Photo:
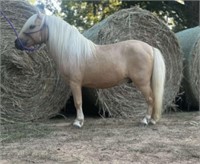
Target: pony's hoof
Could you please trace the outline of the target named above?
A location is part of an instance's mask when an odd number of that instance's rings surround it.
[[[154,125],[156,124],[156,121],[153,119],[151,119],[150,122],[153,126]]]
[[[83,125],[83,121],[77,120],[75,120],[73,124],[73,126],[78,127],[76,128],[81,128]]]
[[[148,121],[146,117],[141,120],[141,124],[146,125],[148,125]]]

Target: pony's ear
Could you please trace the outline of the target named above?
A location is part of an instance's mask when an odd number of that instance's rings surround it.
[[[42,14],[38,9],[37,12],[37,16],[40,20],[41,19],[43,18]]]

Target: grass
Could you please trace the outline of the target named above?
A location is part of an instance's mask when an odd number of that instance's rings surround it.
[[[15,142],[21,140],[21,139],[32,138],[39,138],[44,137],[51,133],[53,131],[53,127],[49,126],[47,125],[49,124],[35,123],[16,123],[14,124],[7,124],[1,125],[1,129],[0,142],[5,143]]]

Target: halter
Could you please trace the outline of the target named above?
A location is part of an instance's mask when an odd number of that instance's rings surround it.
[[[23,32],[24,34],[29,36],[29,38],[30,36],[32,40],[35,41],[32,37],[31,34],[32,34],[42,31],[45,26],[46,25],[44,25],[40,27],[39,30],[34,31],[30,32]],[[42,46],[37,47],[39,48],[35,48],[33,49],[38,49]],[[43,24],[43,23],[42,22],[42,24]]]
[[[17,39],[23,48],[23,49],[27,51],[32,51],[30,52],[38,50],[41,46],[40,46],[36,48],[28,48],[25,46],[23,44],[19,38],[18,34],[14,26],[10,20],[6,17],[4,13],[0,10],[0,13],[9,24],[10,26],[13,30],[17,38]],[[42,30],[42,28],[39,29],[39,30],[27,33],[25,34],[29,34],[27,35],[38,32]]]

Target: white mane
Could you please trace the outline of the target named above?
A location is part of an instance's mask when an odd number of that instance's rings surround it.
[[[57,61],[59,65],[63,63],[64,64],[69,64],[70,68],[80,66],[80,64],[85,63],[83,62],[94,55],[95,44],[91,41],[84,37],[77,29],[66,22],[64,21],[60,18],[53,16],[45,16],[45,22],[48,26],[49,30],[49,35],[47,47],[48,45],[49,49],[49,50]]]

